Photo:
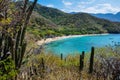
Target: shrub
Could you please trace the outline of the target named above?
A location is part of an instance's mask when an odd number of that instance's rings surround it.
[[[0,80],[4,80],[13,79],[13,76],[14,78],[17,73],[17,71],[15,69],[15,65],[12,59],[11,58],[7,58],[7,59],[0,61]]]

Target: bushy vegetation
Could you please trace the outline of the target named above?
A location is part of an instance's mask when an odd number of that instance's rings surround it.
[[[23,66],[21,71],[19,75],[19,79],[27,79],[50,80],[62,80],[60,79],[67,80],[80,80],[78,79],[87,80],[115,80],[116,77],[120,75],[119,70],[120,72],[119,65],[120,65],[119,62],[120,58],[118,50],[112,49],[114,48],[108,47],[104,47],[106,48],[95,49],[94,59],[93,68],[93,69],[92,73],[89,72],[90,58],[90,53],[85,53],[84,62],[84,66],[82,70],[80,70],[80,54],[73,55],[69,55],[65,57],[61,60],[61,56],[60,55],[58,56],[55,55],[50,53],[49,54],[45,54],[44,52],[30,56],[28,62],[24,65]],[[25,76],[20,76],[23,75]],[[118,48],[117,46],[116,48]],[[117,53],[115,52],[117,51]]]
[[[7,59],[1,61],[0,59],[0,80],[5,80],[12,79],[16,76],[17,72],[17,70],[15,68],[14,62],[11,58],[7,58]]]
[[[34,0],[34,2],[29,4],[28,0],[24,0],[24,2],[12,2],[12,0],[0,0],[0,79],[3,80],[15,79],[20,80],[62,80],[76,80],[80,79],[85,80],[89,79],[94,80],[99,79],[97,80],[113,79],[113,80],[120,75],[120,67],[119,69],[120,61],[120,55],[119,46],[113,48],[109,48],[97,49],[94,55],[94,49],[92,49],[92,55],[86,53],[84,56],[79,54],[74,55],[67,55],[69,56],[63,58],[59,56],[57,56],[51,53],[47,54],[44,51],[38,54],[34,54],[34,47],[36,46],[35,43],[34,39],[32,40],[31,38],[36,38],[41,39],[51,37],[66,35],[81,34],[95,33],[112,32],[119,33],[119,23],[114,23],[104,20],[98,19],[87,14],[81,13],[73,15],[68,14],[60,11],[56,9],[49,8],[38,5],[36,7],[34,13],[31,18],[29,25],[27,26],[28,23],[34,7],[37,1],[38,0]],[[26,35],[25,36],[26,30],[28,31]],[[27,41],[29,41],[28,44],[28,48],[27,45]],[[39,13],[38,10],[42,10]]]
[[[29,21],[29,19],[32,13],[34,7],[37,2],[37,0],[35,0],[29,7],[28,4],[29,0],[24,0],[22,3],[22,4],[14,2],[11,0],[0,0],[0,79],[3,80],[13,79],[14,77],[15,76],[17,75],[15,71],[17,70],[18,71],[22,64],[22,61],[26,50],[26,46],[27,44],[24,38],[25,36],[27,25]],[[18,77],[15,77],[15,78],[16,79]]]

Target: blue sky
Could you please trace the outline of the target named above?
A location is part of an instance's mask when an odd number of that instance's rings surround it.
[[[80,12],[95,13],[115,13],[120,11],[120,0],[38,0],[38,3],[45,6],[56,8],[61,10],[65,12]]]

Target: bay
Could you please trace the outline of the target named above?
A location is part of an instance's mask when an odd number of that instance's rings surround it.
[[[77,37],[73,37],[65,39],[55,41],[51,42],[46,45],[45,46],[45,51],[48,53],[52,52],[53,53],[58,55],[62,53],[64,55],[79,53],[83,52],[81,51],[90,52],[91,47],[93,46],[97,48],[105,47],[110,45],[113,46],[120,43],[120,34],[108,34],[106,35],[95,35],[87,36]]]

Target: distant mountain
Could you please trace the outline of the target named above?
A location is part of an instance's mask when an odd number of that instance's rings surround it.
[[[120,23],[118,22],[112,22],[108,20],[104,19],[97,18],[86,13],[78,13],[72,14],[63,12],[57,9],[48,7],[42,6],[38,4],[35,7],[33,15],[31,18],[30,22],[31,22],[30,26],[31,26],[29,30],[30,30],[36,34],[42,36],[48,36],[48,34],[51,35],[65,35],[82,34],[87,34],[104,33],[120,33]],[[35,30],[37,31],[34,31]]]
[[[120,12],[119,12],[115,14],[109,13],[104,14],[102,13],[96,13],[98,14],[91,13],[87,13],[98,18],[105,19],[115,22],[120,22]],[[71,12],[68,14],[76,14],[81,12]]]
[[[91,14],[91,15],[96,17],[105,19],[116,22],[120,22],[120,12],[119,12],[115,14],[110,13],[104,14],[99,13],[101,14]]]
[[[71,12],[68,14],[77,14],[79,12]]]

